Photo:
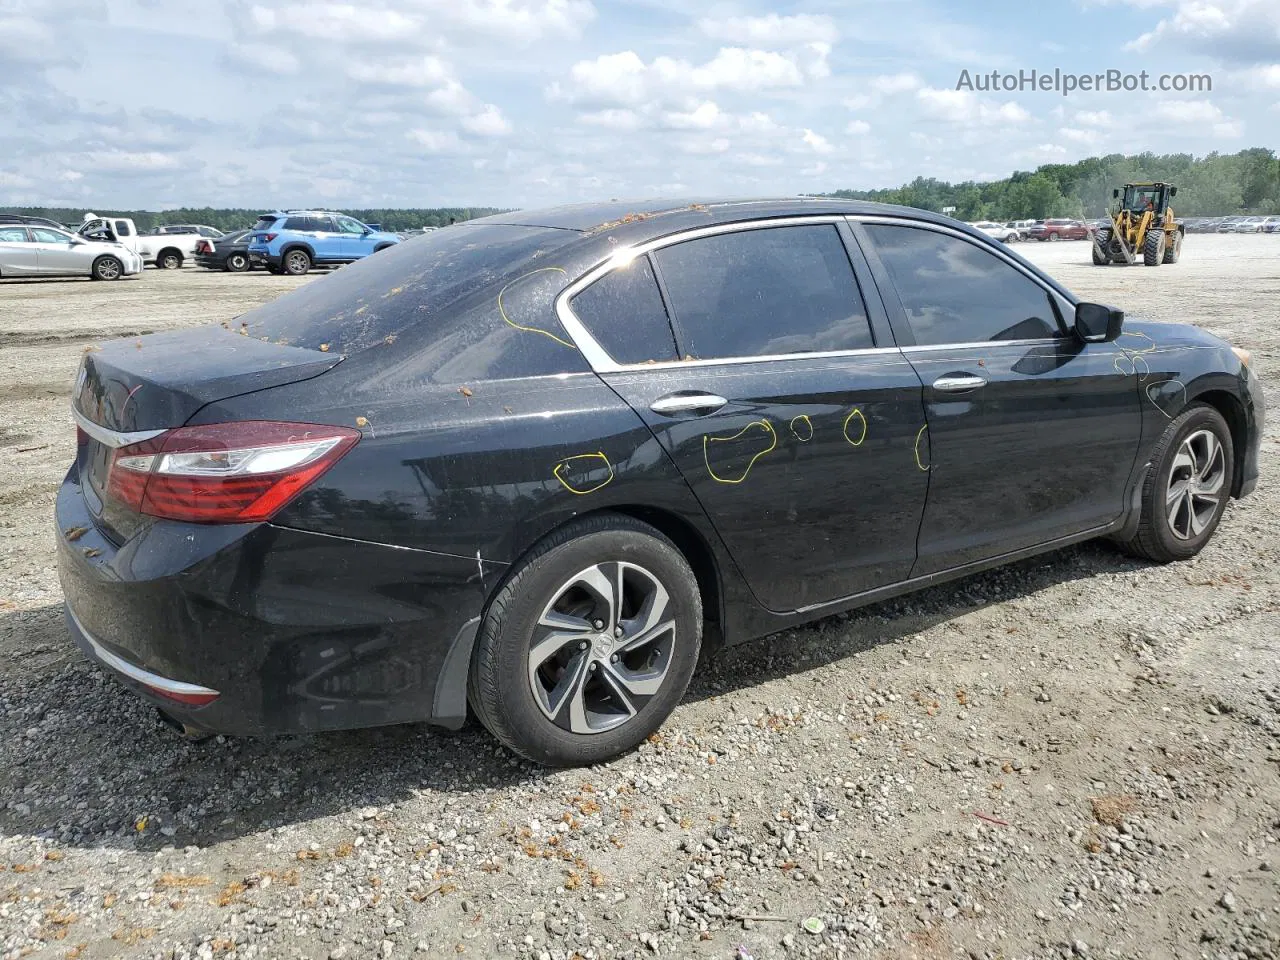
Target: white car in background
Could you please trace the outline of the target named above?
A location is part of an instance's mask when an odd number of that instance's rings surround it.
[[[100,280],[114,280],[126,276],[136,276],[142,272],[143,262],[139,255],[121,244],[94,243],[67,232],[49,227],[17,225],[0,225],[0,277],[88,276]]]
[[[91,242],[117,243],[127,247],[141,257],[144,263],[152,263],[164,269],[179,269],[186,260],[194,258],[196,244],[202,239],[199,233],[188,233],[139,236],[136,226],[131,219],[120,217],[101,217],[89,212],[77,231],[78,235]]]
[[[1006,243],[1015,242],[1023,237],[1017,228],[992,221],[978,221],[968,225],[991,237]]]

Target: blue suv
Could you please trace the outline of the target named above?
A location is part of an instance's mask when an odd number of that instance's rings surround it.
[[[323,211],[294,211],[262,214],[253,227],[249,239],[248,251],[251,262],[264,264],[269,272],[304,276],[313,266],[350,263],[401,241],[396,234],[383,232],[346,215]]]

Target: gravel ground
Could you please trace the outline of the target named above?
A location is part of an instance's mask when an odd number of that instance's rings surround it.
[[[416,726],[301,738],[185,742],[77,652],[62,627],[50,518],[56,485],[73,453],[67,394],[82,347],[98,339],[227,318],[302,281],[263,275],[209,275],[186,269],[125,283],[0,282],[0,801],[0,957],[328,958],[467,957],[573,958],[638,957],[1280,957],[1280,610],[1278,429],[1267,426],[1259,492],[1229,510],[1216,538],[1195,562],[1154,568],[1091,543],[738,647],[709,665],[667,725],[636,753],[595,769],[549,773],[510,758],[476,727],[451,735]],[[1079,293],[1158,320],[1193,320],[1251,350],[1264,377],[1279,364],[1280,237],[1192,236],[1182,263],[1157,269],[1091,267],[1085,243],[1033,244],[1020,248]]]

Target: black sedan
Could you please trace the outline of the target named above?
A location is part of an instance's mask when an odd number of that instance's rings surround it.
[[[197,242],[194,252],[194,258],[197,265],[206,269],[242,272],[250,270],[252,266],[248,253],[249,230],[241,230],[216,238],[203,239]]]
[[[242,734],[312,731],[417,721],[460,727],[470,709],[511,750],[548,765],[596,763],[637,745],[679,704],[704,644],[730,644],[1086,539],[1104,536],[1157,563],[1193,557],[1213,534],[1229,501],[1255,489],[1264,400],[1247,353],[1194,326],[1124,322],[1121,312],[1082,301],[1004,246],[950,219],[911,209],[847,201],[808,200],[583,206],[491,216],[412,239],[220,325],[105,345],[85,356],[73,396],[79,451],[56,500],[60,570],[71,630],[81,647],[151,702],[192,728]]]

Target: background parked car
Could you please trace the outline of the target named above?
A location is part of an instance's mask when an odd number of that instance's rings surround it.
[[[995,239],[1008,243],[1018,241],[1021,237],[1017,228],[1008,225],[990,221],[978,221],[968,225]]]
[[[251,230],[249,249],[251,262],[264,264],[269,272],[303,275],[314,266],[349,263],[401,242],[401,237],[394,233],[384,232],[343,214],[325,211],[295,211],[263,214]]]
[[[132,219],[119,217],[98,217],[90,212],[77,231],[78,235],[89,241],[121,244],[138,254],[145,263],[153,263],[164,269],[179,269],[185,260],[193,256],[195,245],[200,238],[198,234],[152,235],[140,236]]]
[[[142,260],[137,254],[120,244],[91,243],[64,230],[36,225],[9,224],[0,226],[0,277],[47,276],[86,276],[102,280],[114,280],[124,276],[140,274],[143,268]]]
[[[49,227],[60,230],[69,230],[66,226],[56,221],[47,218],[18,214],[0,213],[0,225],[10,224],[21,225]]]
[[[155,227],[150,231],[151,235],[197,234],[206,238],[217,239],[223,236],[223,232],[213,227],[205,225],[164,225]]]
[[[243,272],[252,268],[248,250],[250,231],[246,229],[227,234],[217,239],[201,238],[196,244],[194,255],[196,265],[208,269]]]
[[[1090,239],[1093,229],[1081,221],[1066,219],[1048,219],[1032,227],[1029,232],[1029,237],[1041,241],[1056,241],[1061,239],[1078,240]]]
[[[1025,219],[1007,222],[1005,226],[1015,228],[1019,234],[1019,239],[1027,240],[1031,227],[1035,225],[1038,221],[1033,219]]]
[[[1260,232],[1267,233],[1280,233],[1280,216],[1268,216],[1262,223]]]

